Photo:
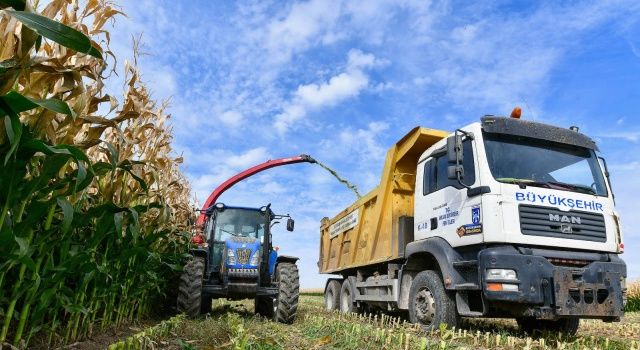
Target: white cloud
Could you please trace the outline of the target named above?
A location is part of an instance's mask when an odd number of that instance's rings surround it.
[[[611,131],[613,132],[609,132],[598,134],[595,135],[595,136],[604,138],[621,139],[632,142],[638,142],[640,139],[640,131]]]
[[[244,118],[242,114],[236,111],[226,111],[219,116],[220,121],[222,122],[226,125],[230,127],[236,127],[242,124]]]
[[[266,45],[273,57],[280,61],[287,61],[293,53],[300,52],[307,48],[316,40],[322,41],[323,35],[325,43],[332,43],[337,39],[336,34],[331,31],[340,16],[341,1],[314,0],[306,2],[298,3],[293,4],[286,16],[282,19],[274,21],[268,25]]]
[[[381,145],[378,139],[380,135],[389,129],[389,124],[384,122],[372,122],[368,124],[366,129],[362,129],[352,130],[348,129],[343,131],[339,134],[339,142],[334,144],[343,149],[350,149],[361,156],[362,160],[378,160],[383,159],[388,147]]]
[[[355,96],[368,85],[368,77],[362,71],[356,70],[355,71],[342,73],[333,77],[327,82],[320,85],[312,84],[299,86],[295,94],[303,104],[313,107],[332,106],[340,102],[345,99]]]
[[[242,154],[229,156],[224,163],[231,167],[238,169],[239,168],[246,168],[268,160],[269,156],[267,151],[265,147],[258,147],[250,150]]]
[[[285,106],[282,113],[278,114],[275,118],[275,127],[280,134],[284,134],[291,126],[306,116],[309,110],[327,107],[334,106],[350,98],[356,97],[362,91],[368,88],[369,82],[369,78],[364,69],[385,65],[386,61],[379,60],[372,54],[368,54],[356,49],[351,49],[348,54],[348,62],[344,72],[332,77],[327,81],[319,84],[314,83],[298,86],[291,101]]]

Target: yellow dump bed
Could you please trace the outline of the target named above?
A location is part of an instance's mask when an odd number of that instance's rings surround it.
[[[400,218],[404,216],[413,217],[414,194],[416,171],[418,158],[423,152],[438,141],[446,137],[449,133],[445,131],[416,127],[390,148],[387,153],[380,184],[374,189],[332,219],[323,219],[321,223],[321,244],[319,266],[319,273],[337,273],[347,269],[379,263],[401,258],[404,253],[404,240]]]

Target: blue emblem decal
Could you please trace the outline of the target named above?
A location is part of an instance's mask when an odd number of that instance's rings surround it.
[[[480,213],[480,208],[479,206],[477,207],[473,207],[472,210],[472,223],[475,224],[479,224],[481,220]]]

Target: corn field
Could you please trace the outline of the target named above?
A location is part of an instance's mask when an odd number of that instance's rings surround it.
[[[640,311],[640,281],[636,281],[628,287],[627,298],[626,311]]]
[[[122,324],[148,314],[152,304],[160,301],[173,272],[180,269],[179,262],[183,254],[186,225],[192,215],[189,203],[190,186],[178,168],[182,158],[173,155],[171,127],[167,124],[166,102],[156,103],[141,80],[136,61],[123,63],[125,84],[122,97],[110,96],[103,91],[106,79],[114,78],[115,57],[109,49],[109,33],[105,26],[124,14],[113,3],[102,0],[54,0],[39,8],[38,1],[0,0],[0,118],[0,241],[0,346],[9,344],[21,348],[35,346],[46,347],[67,344],[87,336],[98,330]]]

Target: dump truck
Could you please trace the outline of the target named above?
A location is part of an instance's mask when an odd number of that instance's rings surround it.
[[[555,331],[569,335],[576,334],[581,318],[619,321],[623,314],[626,286],[626,265],[620,257],[624,249],[620,224],[605,160],[601,157],[596,143],[576,127],[564,128],[520,119],[519,110],[515,108],[511,117],[484,116],[479,121],[451,132],[416,127],[388,150],[379,186],[331,219],[325,217],[321,223],[319,273],[339,276],[328,279],[324,290],[325,308],[344,312],[385,311],[408,313],[410,321],[428,328],[458,325],[460,317],[486,317],[515,318],[522,329],[528,333]]]

